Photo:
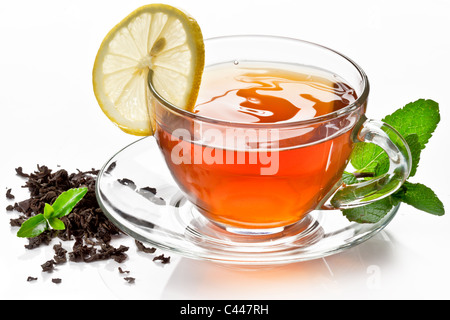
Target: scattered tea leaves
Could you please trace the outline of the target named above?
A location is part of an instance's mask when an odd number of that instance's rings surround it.
[[[31,223],[27,221],[36,219],[34,225],[29,228],[34,235],[42,231],[33,229],[46,229],[37,236],[28,238],[28,244],[24,247],[31,250],[43,245],[49,245],[53,239],[58,238],[62,241],[75,240],[70,252],[63,247],[61,242],[53,246],[54,254],[53,258],[41,265],[43,272],[54,272],[55,266],[65,264],[68,260],[79,263],[88,263],[101,260],[113,259],[120,264],[127,259],[128,247],[121,245],[117,248],[109,244],[113,236],[123,235],[120,230],[106,218],[98,204],[95,193],[95,181],[99,171],[94,169],[89,171],[70,173],[63,169],[54,172],[47,167],[38,165],[37,170],[31,173],[25,173],[21,167],[16,168],[16,174],[26,180],[25,187],[30,191],[30,198],[7,206],[7,211],[14,211],[20,214],[18,218],[10,219],[11,227],[21,227]],[[149,248],[140,242],[136,241],[137,250],[153,254],[157,248]],[[154,197],[156,193],[156,188],[147,187],[139,190]],[[65,229],[56,231],[58,220],[64,224]],[[171,258],[161,255],[157,260],[169,262]],[[88,188],[81,200],[77,199],[84,191],[80,192],[81,188]],[[64,197],[65,201],[58,204],[56,201],[60,197]],[[72,206],[71,212],[59,219],[59,214],[67,213]],[[121,181],[132,187],[130,179]],[[48,228],[45,223],[53,223],[53,229]],[[129,277],[128,282],[133,283],[135,278]],[[128,273],[130,272],[119,268],[119,272]],[[29,277],[28,281],[34,281],[38,278]],[[110,167],[110,171],[115,170],[115,165]],[[72,205],[78,200],[80,201],[74,206]]]
[[[37,165],[37,170],[30,174],[24,173],[22,167],[15,168],[17,175],[26,179],[25,188],[29,188],[30,198],[14,204],[12,210],[16,211],[21,214],[19,218],[10,220],[11,226],[20,226],[29,218],[41,214],[44,210],[46,203],[53,203],[59,195],[71,189],[75,189],[84,187],[88,189],[84,197],[73,209],[69,214],[61,219],[65,225],[65,229],[57,232],[53,230],[47,230],[37,237],[29,238],[29,242],[28,249],[32,249],[37,247],[41,244],[48,244],[52,238],[57,237],[64,241],[78,237],[87,241],[93,239],[100,243],[109,243],[112,236],[121,234],[120,230],[106,218],[99,206],[96,199],[95,190],[95,182],[98,170],[93,169],[89,171],[80,171],[69,174],[66,170],[62,169],[54,172],[46,166],[41,166]]]

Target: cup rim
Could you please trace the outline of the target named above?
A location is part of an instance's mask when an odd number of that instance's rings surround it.
[[[181,116],[188,118],[192,120],[199,121],[215,125],[221,125],[230,127],[249,128],[264,128],[277,129],[301,126],[315,124],[328,121],[350,113],[354,111],[364,104],[368,97],[370,88],[368,78],[363,69],[354,61],[347,56],[335,50],[323,45],[308,41],[290,37],[269,35],[256,35],[250,34],[248,35],[228,35],[208,38],[203,41],[207,42],[220,41],[231,39],[248,38],[268,39],[298,42],[323,49],[333,53],[343,58],[351,64],[358,72],[363,83],[362,93],[354,102],[343,108],[327,114],[309,119],[303,120],[290,121],[275,123],[248,123],[222,120],[199,115],[189,111],[180,108],[171,103],[161,96],[153,86],[152,81],[153,72],[150,68],[148,78],[148,85],[150,90],[153,95],[160,103],[171,111]]]

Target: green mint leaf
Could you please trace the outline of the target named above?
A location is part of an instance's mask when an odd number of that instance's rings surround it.
[[[379,200],[364,206],[348,209],[341,210],[345,217],[350,221],[360,223],[376,223],[380,221],[393,207],[399,203],[399,201],[392,197],[386,197],[386,198]]]
[[[53,229],[56,230],[65,230],[65,227],[64,222],[57,218],[51,218],[47,220],[49,221],[48,222]]]
[[[67,191],[62,193],[55,201],[52,206],[55,212],[51,215],[51,218],[60,218],[69,214],[75,206],[84,196],[88,190],[87,188],[79,188],[75,189],[71,189]]]
[[[402,108],[397,110],[393,113],[385,117],[383,121],[389,124],[399,131],[400,134],[405,137],[411,134],[417,134],[419,142],[423,149],[431,137],[440,120],[439,107],[438,103],[432,100],[419,99],[406,105]]]
[[[48,229],[48,224],[43,214],[39,214],[37,215],[32,217],[25,221],[20,228],[17,233],[17,236],[23,238],[32,238],[37,236]]]
[[[351,163],[354,168],[359,172],[375,172],[379,162],[382,158],[387,156],[382,148],[374,144],[362,142],[355,144],[354,149],[351,155]]]
[[[419,183],[415,183],[405,182],[402,187],[394,196],[404,202],[420,210],[430,213],[434,215],[441,216],[445,214],[445,210],[443,204],[439,199],[435,193],[428,187],[424,185]]]
[[[343,183],[346,183],[344,184],[349,185],[354,184],[359,182],[358,180],[353,173],[350,173],[345,171],[343,174],[342,179]]]
[[[52,215],[54,212],[54,210],[52,206],[47,203],[45,203],[44,211],[44,215],[43,213],[45,219],[49,219]]]
[[[411,134],[407,136],[406,135],[405,140],[409,147],[411,152],[412,164],[411,171],[409,177],[415,176],[417,170],[420,159],[421,152],[423,149],[421,145],[417,134]],[[377,163],[375,170],[375,176],[379,176],[383,174],[388,172],[389,168],[389,158],[384,152],[383,154]]]
[[[410,177],[416,174],[418,167],[422,150],[423,150],[431,137],[440,121],[439,104],[432,100],[419,99],[406,105],[402,108],[387,116],[382,120],[396,129],[405,139],[411,151],[412,165]],[[400,202],[403,202],[423,211],[436,215],[441,216],[445,214],[444,206],[434,192],[429,188],[419,183],[415,183],[405,182],[401,188],[395,194],[391,196],[364,206],[350,209],[342,210],[343,214],[351,221],[362,223],[375,223],[381,220],[392,208]],[[362,174],[366,175],[372,173],[376,176],[380,176],[389,171],[389,159],[385,152],[379,147],[375,145],[367,143],[357,143],[350,158],[352,166],[357,170],[353,175],[348,173],[344,173],[343,178],[344,183],[351,184],[358,182],[355,178]]]
[[[396,129],[406,140],[411,150],[413,157],[413,169],[411,176],[416,173],[421,151],[430,139],[440,120],[439,107],[438,103],[432,100],[419,99],[406,105],[402,108],[387,116],[382,120]],[[388,171],[389,165],[389,160],[383,149],[371,143],[357,143],[351,156],[351,164],[358,172],[373,172],[379,175]]]
[[[411,177],[415,175],[419,164],[421,152],[423,149],[421,146],[418,135],[416,134],[411,134],[407,136],[406,135],[405,139],[408,144],[409,147],[411,152],[412,164],[411,171],[409,177]]]

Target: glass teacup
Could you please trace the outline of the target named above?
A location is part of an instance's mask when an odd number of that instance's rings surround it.
[[[266,123],[249,123],[209,117],[183,110],[167,101],[154,87],[149,74],[150,90],[155,97],[154,106],[156,123],[155,136],[168,167],[178,186],[201,214],[215,224],[233,233],[246,234],[269,234],[279,232],[285,228],[300,221],[311,211],[319,209],[341,209],[365,205],[394,193],[408,177],[411,165],[411,157],[407,143],[391,126],[379,121],[366,119],[365,114],[369,90],[368,78],[362,69],[350,59],[340,53],[319,45],[295,39],[269,36],[230,36],[205,40],[206,70],[220,64],[232,68],[243,64],[268,65],[280,64],[320,70],[345,81],[355,94],[355,100],[338,110],[307,119]],[[365,182],[344,187],[341,179],[355,144],[360,142],[371,142],[383,148],[389,156],[390,166],[388,173]]]

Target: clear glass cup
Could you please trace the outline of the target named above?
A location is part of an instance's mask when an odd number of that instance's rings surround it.
[[[155,137],[171,174],[181,190],[200,213],[215,224],[233,233],[256,235],[276,233],[300,221],[311,211],[319,209],[343,209],[365,205],[388,196],[397,191],[409,175],[411,167],[411,155],[407,144],[401,135],[392,127],[380,121],[366,119],[365,114],[369,92],[369,84],[367,76],[359,66],[347,57],[331,49],[309,42],[288,38],[269,36],[229,36],[205,40],[205,67],[226,63],[237,64],[244,62],[278,63],[309,66],[329,71],[344,79],[356,92],[357,98],[355,102],[337,111],[308,120],[279,123],[238,123],[209,118],[183,110],[167,101],[152,84],[152,74],[149,72],[149,86],[154,97]],[[390,167],[386,174],[368,181],[348,186],[342,184],[342,174],[349,162],[350,155],[355,144],[362,142],[375,143],[389,155]]]

